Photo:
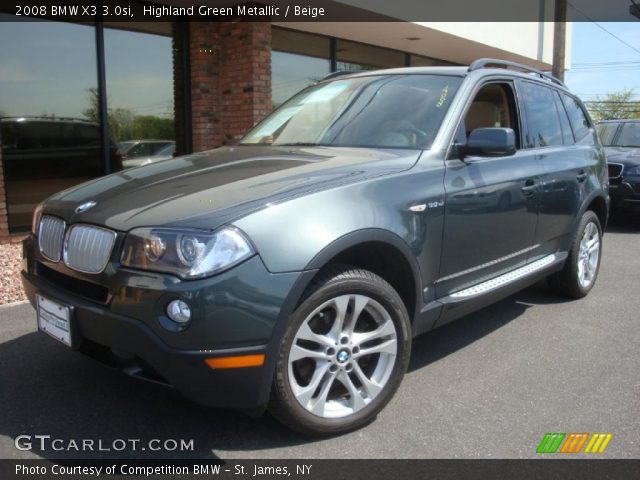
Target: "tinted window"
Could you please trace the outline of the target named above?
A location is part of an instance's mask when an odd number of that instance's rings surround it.
[[[526,148],[536,148],[560,145],[563,145],[563,134],[558,111],[554,99],[554,91],[544,86],[535,84],[528,82],[522,82],[521,94],[523,103],[525,107],[527,122],[527,126],[525,138],[525,144]]]
[[[430,75],[388,76],[357,77],[319,84],[305,90],[285,103],[259,124],[242,140],[242,144],[268,144],[279,145],[306,144],[363,147],[397,147],[422,148],[430,145],[461,81],[456,77]]]
[[[590,128],[591,126],[581,106],[577,100],[563,93],[561,96],[563,100],[575,138],[577,142],[585,138],[590,132]]]
[[[640,147],[640,123],[633,122],[629,122],[624,124],[621,132],[617,142],[616,141],[617,145],[621,146],[636,147]]]
[[[574,143],[574,139],[571,127],[567,116],[566,111],[563,105],[558,92],[555,92],[554,97],[561,124],[563,139],[565,145],[570,145]]]
[[[613,145],[614,139],[619,126],[620,126],[620,122],[609,122],[605,123],[601,123],[597,125],[597,131],[602,144],[606,146],[610,146]]]

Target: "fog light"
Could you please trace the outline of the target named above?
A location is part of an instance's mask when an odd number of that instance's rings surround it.
[[[191,317],[191,311],[189,305],[185,302],[181,300],[173,300],[168,304],[167,309],[167,314],[169,318],[175,322],[180,324],[184,324],[190,321]]]

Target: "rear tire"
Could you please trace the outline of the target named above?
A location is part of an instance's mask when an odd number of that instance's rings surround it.
[[[586,296],[593,287],[596,281],[602,255],[602,230],[599,219],[594,212],[589,210],[581,218],[569,251],[568,257],[562,270],[548,277],[548,285],[554,292],[571,298],[578,299]]]
[[[411,325],[405,306],[397,292],[385,280],[369,271],[340,265],[320,274],[307,291],[302,302],[292,315],[282,341],[277,361],[269,410],[275,418],[290,428],[307,435],[325,436],[343,433],[360,427],[372,420],[390,400],[398,388],[407,369],[411,348]]]

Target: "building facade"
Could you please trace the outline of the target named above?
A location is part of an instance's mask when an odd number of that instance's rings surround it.
[[[320,22],[275,24],[267,22],[115,23],[77,24],[12,17],[0,12],[0,122],[0,244],[16,238],[29,229],[32,212],[38,202],[57,191],[111,172],[157,158],[205,150],[233,143],[275,107],[301,89],[338,70],[355,70],[413,66],[468,64],[478,57],[493,57],[516,61],[549,70],[552,56],[553,23],[500,24],[383,22],[377,23]]]

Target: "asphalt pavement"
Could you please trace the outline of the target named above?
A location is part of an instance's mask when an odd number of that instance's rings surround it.
[[[544,282],[415,340],[410,368],[397,395],[375,421],[360,430],[334,438],[314,440],[289,432],[268,415],[255,420],[240,412],[208,409],[192,404],[171,389],[135,380],[98,364],[37,331],[35,313],[29,304],[0,306],[0,458],[224,458],[278,459],[327,458],[532,458],[546,432],[604,432],[614,434],[602,458],[640,458],[640,216],[613,218],[604,241],[604,256],[597,284],[587,298],[573,302],[550,294]],[[140,439],[143,446],[153,439],[193,440],[192,451],[113,450],[117,439]],[[48,435],[66,450],[56,452],[48,443],[43,450],[34,435]],[[94,451],[75,452],[72,441],[95,440]],[[31,436],[31,450],[18,450],[13,440],[22,434]],[[100,440],[103,451],[96,451]],[[595,457],[586,453],[576,457]]]

